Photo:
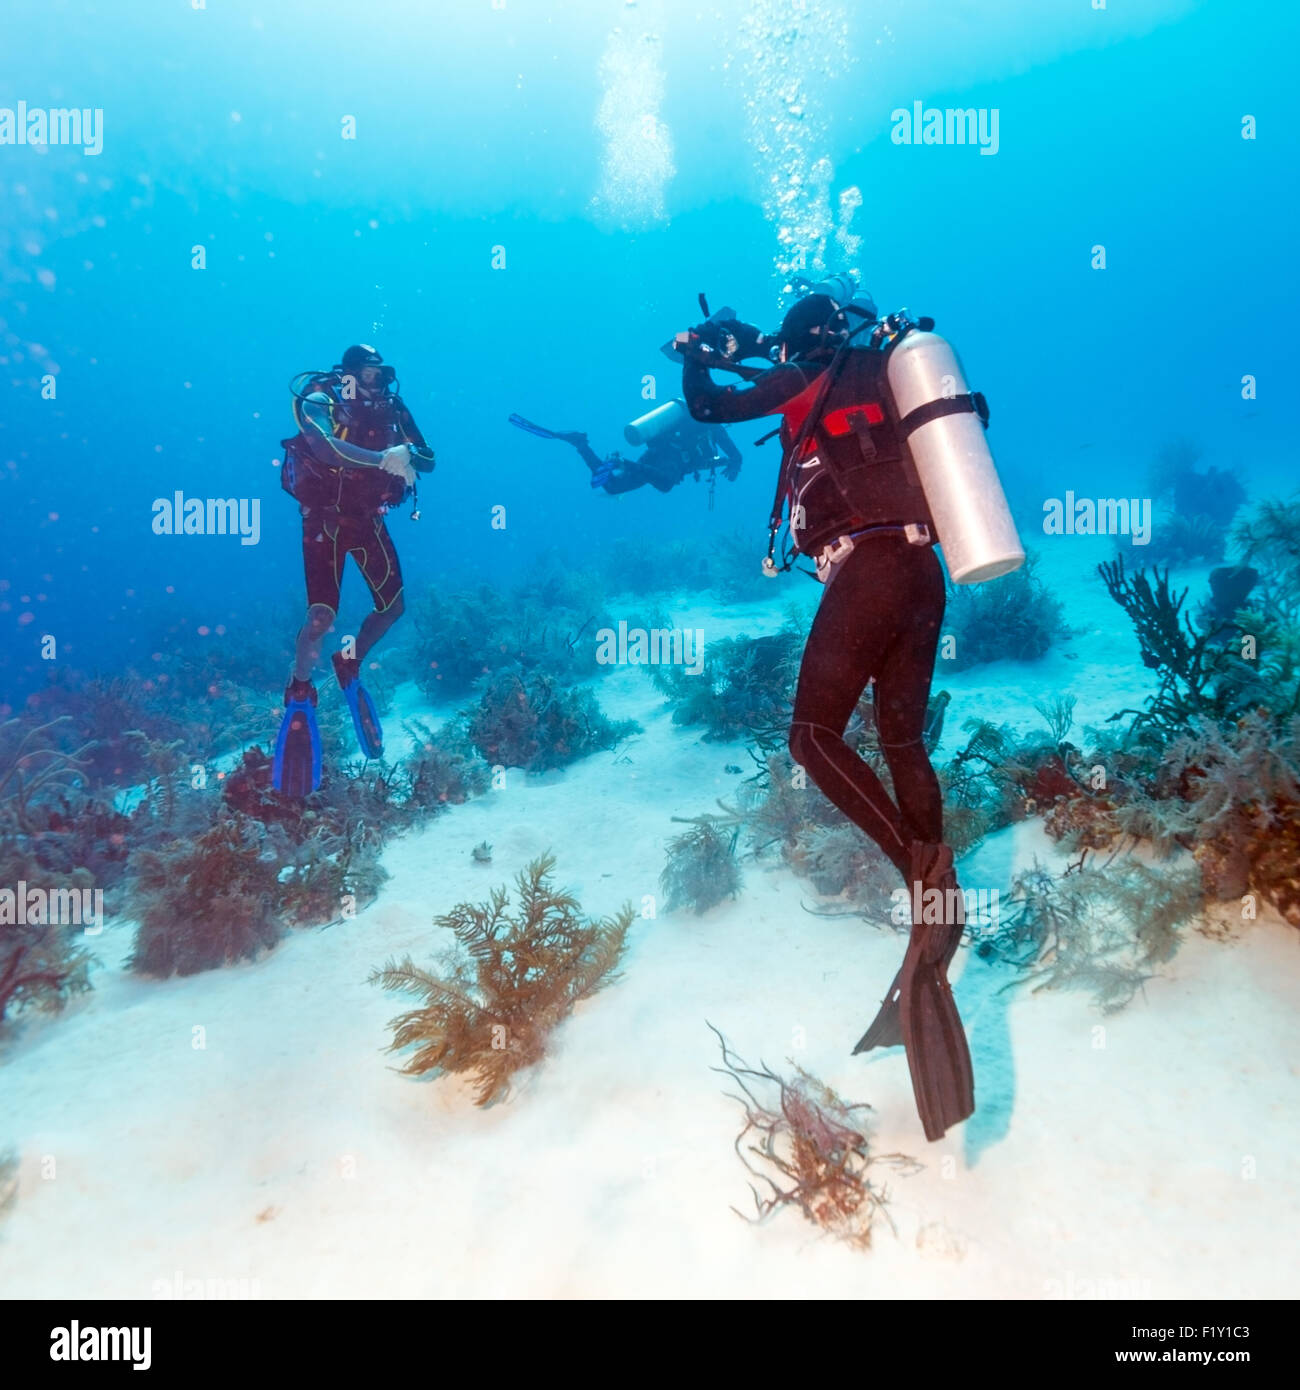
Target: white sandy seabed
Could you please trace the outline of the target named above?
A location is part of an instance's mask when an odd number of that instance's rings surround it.
[[[0,1142],[19,1151],[18,1195],[0,1223],[0,1295],[8,1297],[311,1296],[354,1297],[1293,1297],[1300,1293],[1294,1233],[1300,1226],[1296,1157],[1300,933],[1273,918],[1236,926],[1224,941],[1187,928],[1179,953],[1125,1010],[1103,1019],[1085,994],[1002,989],[1012,975],[962,950],[953,973],[976,1069],[977,1114],[934,1146],[923,1140],[902,1051],[849,1055],[900,961],[905,938],[882,924],[810,914],[816,895],[783,867],[746,862],[741,896],[699,917],[685,912],[636,922],[621,979],[578,1008],[507,1102],[479,1110],[460,1078],[408,1079],[385,1052],[389,1020],[410,1002],[365,982],[392,955],[432,963],[451,937],[431,920],[460,899],[479,900],[546,849],[558,854],[557,878],[595,915],[655,893],[673,818],[707,812],[739,782],[724,766],[749,763],[738,746],[708,744],[679,726],[640,669],[620,668],[598,684],[605,710],[645,726],[631,744],[543,778],[510,773],[507,787],[452,810],[385,852],[390,877],[377,903],[348,922],[292,935],[262,961],[168,982],[141,981],[124,970],[133,924],[114,924],[96,941],[95,989],[57,1018],[28,1024],[0,1066]],[[733,1142],[741,1124],[707,1020],[749,1061],[787,1072],[791,1058],[853,1101],[871,1103],[873,1151],[914,1155],[925,1167],[911,1176],[882,1168],[891,1202],[867,1252],[835,1242],[790,1210],[758,1227],[737,1218],[752,1202]],[[1033,699],[1073,691],[1080,726],[1140,700],[1146,678],[1129,627],[1080,551],[1045,548],[1043,575],[1066,600],[1074,638],[1037,664],[1000,663],[939,680],[952,692],[943,751],[951,753],[970,714],[1031,726]],[[996,835],[959,866],[964,885],[1001,886],[1035,855],[1060,861],[1033,821]],[[712,638],[778,626],[781,602],[726,612],[680,606],[673,619]],[[481,840],[494,846],[490,866],[470,859]]]

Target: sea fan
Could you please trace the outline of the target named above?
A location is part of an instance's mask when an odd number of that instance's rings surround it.
[[[498,887],[487,904],[460,903],[434,922],[453,931],[465,952],[448,975],[440,976],[415,965],[409,956],[372,973],[369,980],[387,989],[411,991],[423,997],[424,1006],[395,1018],[391,1051],[416,1048],[401,1070],[417,1075],[437,1069],[474,1076],[479,1106],[507,1094],[513,1074],[543,1058],[552,1031],[579,1002],[613,981],[635,913],[629,905],[614,917],[584,922],[576,898],[556,890],[549,879],[556,859],[547,853],[516,876],[518,909],[509,916],[509,890]]]

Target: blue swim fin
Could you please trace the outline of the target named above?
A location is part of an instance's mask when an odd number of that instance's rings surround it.
[[[344,658],[340,653],[335,653],[332,658],[338,680],[350,710],[359,746],[366,759],[381,759],[383,752],[383,734],[376,708],[369,693],[359,681],[359,661]]]
[[[315,711],[317,692],[310,682],[294,680],[285,693],[285,713],[277,736],[272,767],[272,783],[276,790],[293,797],[303,798],[319,788],[321,779],[321,742]]]

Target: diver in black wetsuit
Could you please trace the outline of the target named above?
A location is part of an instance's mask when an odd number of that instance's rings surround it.
[[[802,658],[789,741],[791,754],[832,802],[884,850],[910,888],[941,888],[946,904],[959,903],[951,849],[943,843],[942,791],[922,739],[945,599],[944,577],[931,545],[936,538],[928,503],[897,432],[884,380],[884,352],[848,344],[848,320],[834,300],[814,293],[792,307],[778,335],[780,362],[742,384],[721,386],[688,354],[682,392],[695,420],[727,424],[780,413],[784,453],[774,522],[787,504],[791,539],[798,552],[813,559],[825,588]],[[854,1051],[906,1041],[919,1110],[931,1140],[972,1113],[974,1102],[969,1055],[945,975],[962,933],[962,920],[922,922],[918,914],[906,961],[876,1020]],[[842,737],[860,698],[871,681],[876,725],[895,797]],[[751,325],[702,323],[692,336],[707,343],[731,335],[730,360],[756,355],[763,336]]]
[[[539,437],[562,440],[574,447],[591,471],[591,486],[614,496],[648,485],[665,494],[691,476],[697,480],[706,473],[711,479],[720,466],[727,481],[735,481],[739,474],[743,456],[722,427],[698,424],[676,403],[681,417],[669,428],[649,439],[644,454],[632,460],[616,452],[603,459],[591,449],[586,433],[549,431],[514,414],[510,422]]]

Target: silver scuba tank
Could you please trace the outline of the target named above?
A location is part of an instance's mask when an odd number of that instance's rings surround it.
[[[957,585],[988,581],[1019,568],[1026,558],[1001,485],[979,415],[972,406],[969,387],[956,352],[942,336],[930,331],[909,331],[891,350],[885,372],[899,420],[936,527],[948,571]]]
[[[678,427],[690,418],[684,400],[674,399],[660,406],[627,424],[624,429],[625,440],[633,446],[645,445],[662,434]]]

